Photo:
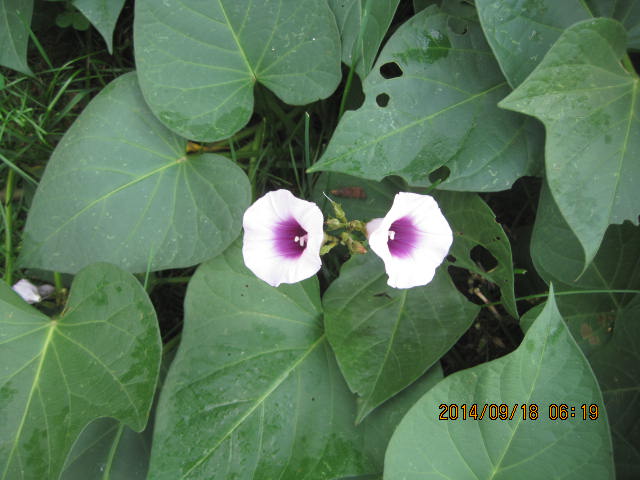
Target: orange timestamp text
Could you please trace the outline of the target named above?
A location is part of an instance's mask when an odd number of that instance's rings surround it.
[[[549,405],[548,408],[541,408],[537,403],[523,404],[470,404],[444,403],[439,405],[439,420],[512,420],[516,419],[529,420],[537,420],[541,417],[551,420],[566,420],[578,418],[584,420],[597,420],[600,411],[597,404],[585,404],[574,406],[562,403]]]

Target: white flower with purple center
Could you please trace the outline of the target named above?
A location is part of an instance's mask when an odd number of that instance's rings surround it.
[[[297,198],[287,190],[277,190],[266,194],[250,206],[245,213],[243,219],[244,236],[243,245],[243,255],[245,264],[256,276],[275,287],[283,283],[295,283],[310,277],[321,268],[320,249],[324,240],[323,216],[316,204]]]
[[[408,288],[425,285],[433,279],[436,269],[444,260],[453,241],[452,230],[432,196],[401,192],[395,196],[392,207],[384,218],[373,219],[367,225],[368,238],[370,247],[384,262],[388,277],[388,285],[395,288]]]

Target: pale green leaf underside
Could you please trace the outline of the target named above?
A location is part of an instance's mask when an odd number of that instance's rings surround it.
[[[100,33],[105,40],[109,52],[113,52],[113,32],[125,0],[73,0],[73,4],[77,9],[81,11]]]
[[[273,288],[254,276],[244,267],[239,244],[234,244],[223,254],[200,266],[189,285],[185,305],[185,325],[179,352],[171,368],[159,402],[149,477],[159,480],[198,479],[330,479],[377,472],[380,462],[371,462],[362,452],[362,437],[353,428],[355,413],[350,395],[340,376],[321,328],[321,311],[318,282],[315,278],[301,283]]]
[[[358,422],[381,404],[416,380],[428,368],[440,359],[468,328],[478,312],[478,307],[470,303],[460,294],[452,283],[445,268],[441,266],[432,282],[424,287],[400,290],[389,287],[382,260],[371,254],[354,257],[344,264],[337,280],[332,283],[323,298],[326,334],[335,353],[341,370],[351,390],[358,395]]]
[[[400,0],[329,0],[328,3],[336,18],[342,41],[342,61],[349,66],[354,66],[357,73],[363,80],[371,69],[376,57],[381,43],[388,29]]]
[[[242,215],[250,200],[250,187],[247,177],[240,168],[224,157],[215,154],[185,155],[186,141],[172,133],[155,119],[142,99],[135,74],[127,74],[108,85],[87,107],[61,140],[48,164],[35,196],[27,221],[20,261],[25,266],[72,273],[95,261],[107,261],[133,272],[184,267],[200,263],[224,250],[240,233]]]
[[[636,185],[640,175],[640,164],[636,161],[640,154],[640,133],[638,91],[639,78],[633,73],[629,73],[619,64],[625,45],[625,31],[618,22],[607,19],[597,19],[578,23],[564,32],[532,74],[501,103],[502,107],[538,117],[545,125],[547,133],[546,146],[546,175],[553,197],[561,213],[582,245],[586,265],[594,258],[609,223],[620,223],[628,219],[637,223],[640,201]]]
[[[75,442],[71,452],[67,458],[60,480],[85,480],[89,479],[112,480],[145,480],[146,476],[151,445],[150,428],[140,433],[133,431],[117,420],[110,418],[99,418],[86,427]]]
[[[0,3],[0,65],[31,75],[32,73],[28,66],[26,57],[33,6],[33,0],[2,0]]]
[[[264,85],[288,104],[306,104],[329,96],[336,88],[341,78],[340,61],[340,39],[334,16],[324,1],[310,0],[277,0],[271,1],[229,0],[213,0],[205,2],[194,0],[137,0],[134,33],[137,65],[142,91],[154,114],[167,126],[183,136],[200,141],[212,141],[228,137],[247,124],[253,110],[253,89],[256,81]]]
[[[566,328],[551,297],[517,350],[506,356],[447,377],[427,393],[407,414],[394,433],[385,456],[385,480],[414,479],[424,480],[449,478],[459,480],[493,479],[497,480],[550,478],[603,480],[614,478],[609,427],[599,387],[588,363]],[[479,416],[485,404],[507,404],[511,413],[514,405],[519,405],[512,420],[491,420],[487,409],[483,420],[462,419],[461,405],[477,404]],[[561,421],[549,420],[549,405],[560,403],[575,407],[576,417]],[[439,420],[440,404],[458,405],[459,420]],[[581,404],[597,404],[600,408],[599,419],[594,421],[581,419]],[[537,420],[523,420],[521,405],[527,405],[527,415],[533,403],[539,408]]]
[[[154,310],[144,290],[134,277],[112,265],[97,264],[82,270],[74,280],[66,310],[61,317],[51,320],[33,308],[19,308],[3,299],[11,294],[4,282],[0,287],[4,292],[0,304],[2,315],[0,322],[0,362],[3,366],[3,375],[0,379],[0,417],[3,427],[0,434],[0,479],[5,480],[57,480],[67,455],[78,434],[93,419],[105,416],[115,417],[138,431],[143,429],[146,423],[157,379],[161,352],[161,343]]]
[[[527,136],[534,134],[523,116],[506,115],[496,105],[510,90],[476,22],[440,13],[436,7],[431,7],[416,15],[398,29],[384,47],[374,68],[364,81],[365,102],[358,110],[345,113],[324,155],[311,171],[330,170],[375,180],[391,175],[399,175],[412,185],[430,185],[429,173],[444,165],[450,170],[449,176],[439,188],[454,190],[496,191],[508,188],[520,176],[534,171],[537,155]],[[385,65],[395,63],[403,73],[399,76],[385,79]],[[452,27],[452,21],[462,21],[468,26],[465,34],[458,34]]]

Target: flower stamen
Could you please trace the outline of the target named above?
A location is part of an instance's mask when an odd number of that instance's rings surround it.
[[[308,238],[308,234],[304,234],[306,235],[298,236],[296,235],[294,238],[294,242],[298,244],[302,247],[305,247],[305,243],[307,242]]]
[[[389,230],[388,233],[388,237],[390,240],[394,240],[395,238],[396,232],[392,230]]]

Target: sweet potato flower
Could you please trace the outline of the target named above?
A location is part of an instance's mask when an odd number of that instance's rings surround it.
[[[367,224],[367,231],[371,248],[384,262],[388,277],[388,285],[395,288],[408,288],[425,285],[433,279],[436,269],[445,259],[453,240],[452,230],[432,196],[401,192],[396,195],[392,207],[384,218],[374,219]]]
[[[243,245],[243,255],[245,264],[256,276],[275,287],[283,283],[295,283],[310,277],[321,268],[320,249],[324,239],[323,216],[316,204],[296,198],[290,191],[280,189],[266,194],[249,207],[243,217],[244,238]]]

